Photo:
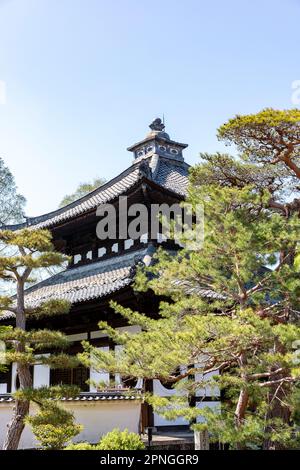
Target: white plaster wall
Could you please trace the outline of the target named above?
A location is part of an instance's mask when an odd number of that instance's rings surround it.
[[[44,386],[49,386],[50,384],[50,368],[48,365],[39,364],[35,365],[34,364],[33,377],[33,386],[34,388],[38,388]],[[50,355],[48,354],[42,354],[41,356],[47,357]]]
[[[161,416],[157,415],[159,414],[154,413],[154,425],[157,426],[170,426],[189,425],[188,421],[180,417],[174,420],[167,420]],[[175,395],[176,394],[176,390],[170,389],[168,389],[162,385],[162,383],[158,380],[154,380],[153,383],[153,390],[154,394],[155,394],[162,397],[170,397]]]
[[[183,418],[180,417],[174,420],[168,420],[161,416],[155,413],[154,414],[154,426],[171,426],[188,425],[189,423],[188,421]]]
[[[43,386],[48,386],[50,382],[50,370],[49,366],[45,365],[41,365],[39,364],[34,366],[33,377],[33,384],[34,388],[37,388]],[[11,385],[11,391],[13,394],[16,390],[16,382],[17,370],[16,363],[12,363]],[[3,391],[0,387],[0,393],[5,393],[5,391]]]
[[[171,388],[172,389],[169,389],[163,386],[163,385],[159,380],[155,379],[154,381],[153,379],[153,393],[156,395],[163,397],[168,397],[175,396],[177,393],[177,391]],[[183,392],[179,394],[183,394],[185,392]]]
[[[116,357],[118,357],[119,353],[120,355],[124,347],[121,345],[115,345],[115,349],[114,347]],[[120,374],[118,373],[116,374],[115,375],[115,381],[116,385],[118,385],[122,386],[122,379]]]
[[[11,403],[1,403],[0,406],[0,448],[2,448],[7,429],[7,425],[10,421],[12,416],[13,404]],[[34,437],[27,425],[23,432],[19,448],[32,448],[36,446],[36,442]]]
[[[216,386],[213,387],[208,385],[205,387],[197,389],[196,394],[197,397],[205,396],[210,397],[220,397],[220,389]],[[207,381],[213,377],[219,375],[219,371],[215,371],[205,374],[200,374],[196,373],[195,376],[195,380],[198,381],[202,381],[204,376],[204,381],[207,380]]]
[[[110,379],[110,375],[106,371],[102,371],[94,370],[92,367],[90,370],[90,380],[96,382],[104,382],[108,384]],[[141,327],[137,325],[130,325],[128,326],[115,328],[120,333],[124,333],[126,332],[132,334],[136,334],[141,331]],[[91,338],[99,338],[106,337],[106,334],[100,331],[91,332]],[[122,381],[120,375],[120,374],[115,374],[115,383],[121,385]],[[115,352],[116,354],[120,353],[122,349],[122,345],[115,345]],[[90,392],[96,392],[97,388],[90,383]],[[109,351],[109,346],[104,346],[106,347],[102,347],[96,348],[105,351]],[[138,385],[136,388],[140,387],[141,383],[142,382],[138,381]]]
[[[116,328],[117,331],[121,333],[127,332],[130,333],[135,334],[141,332],[141,327],[138,325],[130,325],[128,326],[120,327]],[[91,332],[91,339],[108,337],[107,333],[105,333],[99,330],[100,331],[95,331]]]
[[[78,341],[87,340],[88,336],[87,333],[81,333],[79,334],[67,335],[67,339],[71,342]]]
[[[217,412],[219,412],[220,408],[220,402],[218,401],[212,401],[210,402],[198,402],[196,405],[197,408],[201,409],[205,408],[209,408],[213,409]],[[202,416],[198,416],[197,419],[197,423],[201,423],[205,422],[205,420]]]
[[[91,339],[102,338],[108,337],[108,335],[107,334],[102,332],[98,330],[99,331],[92,331],[90,335]]]
[[[11,376],[12,380],[11,385],[11,393],[14,393],[16,390],[16,385],[17,369],[17,365],[18,364],[14,363],[12,365],[12,372]]]
[[[44,386],[49,386],[50,382],[50,367],[46,365],[35,365],[34,367],[33,380],[33,387],[36,388]]]
[[[136,334],[141,332],[141,327],[138,325],[128,325],[130,326],[119,327],[115,329],[120,333],[123,333],[128,332],[126,333]]]
[[[96,383],[103,383],[109,384],[110,376],[106,371],[99,371],[92,368],[90,368],[90,380],[95,382]],[[90,392],[97,392],[97,387],[96,387],[92,384],[90,384]],[[109,351],[109,345],[104,347],[96,348],[103,351]]]
[[[138,433],[141,409],[141,405],[140,401],[128,400],[112,401],[101,402],[74,402],[62,404],[65,408],[74,412],[76,421],[84,426],[83,432],[77,436],[76,441],[87,441],[93,443],[98,442],[101,436],[116,428],[123,430],[126,428],[132,432]],[[11,418],[13,405],[10,403],[2,403],[0,406],[0,448],[1,448],[5,437],[7,424]],[[26,426],[23,432],[19,448],[32,448],[37,445],[31,430]],[[36,409],[33,406],[32,411]]]
[[[220,397],[220,390],[217,386],[213,387],[208,385],[206,387],[200,388],[196,391],[196,396],[199,397],[205,396],[210,397]],[[215,376],[219,375],[219,370],[212,372],[204,374],[196,373],[195,376],[195,380],[201,382],[204,378],[204,381],[208,380]],[[204,355],[201,363],[201,357],[198,364],[197,362],[194,366],[200,368],[202,363],[206,360]]]
[[[171,426],[186,425],[190,423],[182,418],[178,418],[174,420],[170,421],[162,417],[157,414],[154,414],[154,426]],[[153,388],[154,394],[164,397],[170,397],[175,395],[176,391],[172,389],[168,389],[163,386],[159,380],[153,380]],[[203,389],[196,392],[196,396],[213,396],[217,397],[220,396],[220,390],[216,387],[213,389],[207,386],[207,387]],[[208,407],[212,408],[216,408],[221,404],[217,401],[212,401],[210,402],[198,402],[196,406],[200,408]],[[207,379],[214,375],[219,375],[215,371],[214,373],[206,374],[205,377]],[[197,422],[203,422],[203,417],[197,418]],[[198,379],[200,380],[200,375],[199,375]]]
[[[141,403],[138,401],[119,401],[115,400],[113,403],[107,402],[102,403],[92,402],[87,404],[79,405],[73,408],[76,418],[79,423],[83,424],[85,428],[81,434],[77,437],[77,441],[85,440],[94,443],[98,442],[101,436],[116,428],[123,430],[127,428],[130,432],[139,433],[139,426],[141,410]]]

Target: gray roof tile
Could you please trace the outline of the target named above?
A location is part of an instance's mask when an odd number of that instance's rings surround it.
[[[188,178],[188,165],[174,161],[162,159],[160,159],[158,165],[158,169],[154,179],[156,183],[157,183],[165,188],[183,196],[185,196],[187,192]]]
[[[6,227],[14,230],[25,227],[27,225],[37,228],[50,228],[58,224],[65,222],[96,208],[100,205],[108,202],[125,193],[141,179],[145,175],[142,170],[145,161],[134,164],[118,176],[82,198],[62,208],[44,215],[27,219],[27,223]],[[147,160],[152,171],[146,176],[161,186],[181,196],[186,194],[188,179],[188,170],[189,166],[186,163],[161,157],[157,159],[153,156]],[[154,165],[154,169],[151,165],[151,160]]]
[[[97,401],[102,400],[100,401],[115,400],[131,400],[129,401],[137,400],[141,400],[142,397],[138,390],[134,394],[128,395],[128,390],[109,390],[111,391],[99,392],[85,392],[87,393],[81,392],[78,396],[70,398],[71,397],[61,397],[60,400],[63,401],[78,401],[76,402],[85,401]],[[0,394],[0,403],[9,403],[15,401],[12,395],[8,393]]]
[[[45,280],[26,290],[25,299],[25,306],[28,308],[35,308],[43,302],[48,301],[53,299],[66,300],[73,304],[87,301],[104,297],[131,284],[133,276],[132,268],[145,257],[150,249],[146,248],[105,260],[65,270]],[[1,315],[1,319],[14,318],[14,314],[10,312],[5,312]]]

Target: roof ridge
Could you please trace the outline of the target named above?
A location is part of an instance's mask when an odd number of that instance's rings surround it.
[[[58,216],[62,214],[68,210],[76,207],[86,200],[100,193],[114,184],[124,177],[132,172],[140,166],[140,162],[138,162],[133,164],[124,170],[118,175],[97,188],[93,190],[76,200],[60,208],[54,210],[47,213],[42,214],[38,216],[26,217],[26,222],[21,223],[12,225],[8,225],[0,228],[2,229],[18,227],[22,227],[28,225],[34,225],[38,223],[53,217]]]
[[[83,275],[85,270],[87,275],[81,276],[86,278],[91,277],[95,275],[95,273],[88,273],[94,270],[101,264],[103,271],[99,270],[96,274],[106,273],[105,268],[109,267],[110,271],[114,271],[124,268],[121,266],[117,266],[121,261],[125,263],[130,261],[134,261],[137,256],[147,253],[148,249],[147,247],[136,250],[111,258],[107,258],[103,260],[100,259],[96,261],[83,265],[71,268],[67,268],[29,287],[25,291],[25,295],[48,285],[52,285],[56,278],[60,276],[64,275],[64,273],[70,273],[70,275],[80,271]]]
[[[0,229],[19,230],[27,227],[48,228],[74,218],[88,212],[99,205],[106,203],[123,194],[135,185],[143,178],[145,178],[158,184],[164,188],[169,189],[182,196],[185,192],[186,182],[184,180],[187,176],[189,165],[183,161],[179,161],[159,156],[152,155],[134,163],[114,178],[73,202],[63,207],[36,217],[28,217],[24,223],[0,227]],[[163,179],[160,176],[160,169],[163,164],[168,167],[169,177],[165,174]],[[176,185],[172,184],[172,179],[176,180]],[[178,177],[181,178],[178,185]],[[176,176],[176,172],[181,174]],[[166,169],[162,171],[166,173]]]

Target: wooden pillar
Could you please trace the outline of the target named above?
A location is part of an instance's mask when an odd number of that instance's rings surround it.
[[[209,435],[207,430],[203,430],[205,431],[194,431],[194,438],[195,450],[209,450]]]

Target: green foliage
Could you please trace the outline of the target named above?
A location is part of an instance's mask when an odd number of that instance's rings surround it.
[[[281,419],[273,419],[269,421],[269,431],[266,431],[265,414],[266,410],[257,406],[255,412],[248,413],[243,422],[243,426],[239,428],[232,426],[232,414],[229,406],[223,405],[222,412],[218,415],[208,407],[203,410],[202,415],[207,421],[210,435],[210,440],[213,442],[230,443],[232,448],[240,447],[255,450],[261,449],[262,444],[264,440],[269,439],[273,442],[279,442],[284,446],[290,449],[299,447],[300,443],[300,435],[288,424],[283,423]],[[201,425],[193,425],[193,430],[201,429]]]
[[[118,429],[114,429],[114,430],[106,434],[100,441],[97,447],[100,450],[141,450],[145,449],[144,444],[139,436],[135,433],[129,432],[126,428],[123,432]]]
[[[38,307],[32,308],[27,308],[27,315],[36,319],[48,316],[52,316],[65,314],[69,312],[70,306],[69,302],[59,299],[52,299],[45,302],[41,302]]]
[[[82,427],[74,422],[74,417],[72,413],[59,406],[54,402],[46,400],[39,405],[40,409],[34,416],[28,415],[26,418],[26,423],[30,425],[36,438],[40,443],[41,448],[44,450],[60,450],[77,435],[82,431]]]
[[[6,250],[1,251],[0,262],[0,279],[3,281],[8,281],[15,284],[22,283],[23,287],[27,283],[32,282],[31,275],[45,268],[49,268],[62,265],[70,258],[59,253],[55,252],[52,244],[50,231],[42,230],[34,230],[27,228],[18,231],[4,230],[0,230],[0,243]],[[5,297],[1,296],[0,309],[4,310]],[[7,303],[11,301],[8,297]]]
[[[22,247],[30,253],[37,252],[50,252],[53,248],[51,240],[51,233],[46,230],[32,230],[28,228],[16,231],[6,230],[1,230],[0,235],[0,240],[4,243],[11,246],[16,247]]]
[[[38,330],[25,331],[19,328],[13,328],[15,329],[0,330],[0,340],[4,341],[8,344],[12,344],[15,340],[21,342],[29,347],[32,347],[36,350],[42,349],[46,347],[55,347],[64,348],[68,347],[70,343],[66,336],[60,332],[49,330],[44,329]]]
[[[145,446],[139,435],[135,433],[129,432],[126,428],[123,432],[118,429],[114,429],[114,430],[108,433],[101,438],[99,444],[95,445],[90,444],[86,442],[82,442],[76,444],[72,443],[63,450],[144,450]]]
[[[14,433],[18,426],[22,431],[24,418],[32,426],[33,431],[43,448],[60,448],[73,437],[80,432],[81,427],[75,424],[73,416],[50,401],[65,396],[74,396],[75,390],[64,387],[57,387],[37,389],[32,388],[32,377],[30,366],[40,364],[46,364],[53,368],[72,368],[78,366],[78,359],[63,352],[70,344],[66,336],[60,332],[45,329],[35,330],[26,328],[26,320],[29,318],[34,320],[47,316],[67,314],[70,308],[70,303],[60,299],[52,299],[46,302],[36,302],[32,305],[26,301],[26,287],[35,272],[47,268],[59,266],[67,261],[67,257],[54,251],[52,242],[51,233],[45,230],[36,230],[28,228],[17,231],[0,230],[0,242],[9,249],[0,255],[0,279],[14,283],[16,293],[14,297],[0,296],[0,314],[9,312],[14,314],[16,321],[16,327],[8,330],[0,330],[0,338],[6,345],[6,351],[4,355],[6,365],[15,362],[17,366],[20,388],[14,395],[17,401],[27,402],[23,409],[29,409],[29,402],[33,401],[40,407],[40,411],[34,416],[26,416],[26,410],[23,416],[15,415],[9,426],[7,444],[15,446]]]
[[[300,255],[298,254],[295,258],[294,264],[297,271],[298,273],[300,270]]]
[[[82,183],[80,183],[75,192],[64,197],[59,205],[60,208],[72,203],[73,202],[83,197],[94,190],[105,184],[106,180],[102,178],[95,178],[92,182]]]
[[[300,423],[300,383],[298,383],[295,388],[293,395],[292,395],[290,403],[292,411],[292,418],[293,422],[298,426],[299,429]]]
[[[43,403],[47,400],[57,400],[62,397],[67,398],[73,398],[77,396],[80,390],[77,386],[73,386],[67,385],[61,384],[63,385],[51,386],[44,386],[37,388],[26,388],[17,390],[14,395],[16,399],[24,401],[25,400],[32,401],[38,404]]]
[[[228,129],[246,126],[253,126],[253,130],[261,128],[270,134],[275,130],[282,127],[288,132],[295,137],[298,130],[298,124],[300,120],[300,113],[299,109],[277,110],[270,108],[266,108],[256,114],[248,115],[238,115],[234,118],[229,120],[226,124],[222,125],[219,130],[219,133],[222,137]]]
[[[298,427],[300,367],[295,347],[300,338],[299,313],[300,309],[299,248],[300,219],[298,198],[300,171],[298,167],[300,136],[299,132],[300,110],[283,111],[265,110],[253,116],[238,116],[220,128],[219,137],[237,145],[242,152],[241,158],[235,159],[226,154],[202,155],[202,162],[191,170],[187,202],[195,208],[199,204],[203,204],[205,216],[205,237],[202,250],[182,251],[176,256],[159,250],[151,266],[138,271],[135,288],[141,292],[151,288],[156,295],[170,299],[160,303],[160,320],[153,320],[141,313],[113,304],[114,309],[130,323],[141,326],[141,333],[136,335],[118,333],[103,321],[98,326],[123,348],[117,356],[110,352],[99,351],[84,342],[85,351],[79,359],[99,370],[103,369],[126,378],[158,379],[173,386],[176,393],[172,398],[162,398],[145,394],[145,398],[158,413],[170,420],[182,416],[195,426],[195,420],[203,420],[196,427],[207,426],[212,439],[227,443],[233,448],[299,447],[299,431]],[[193,395],[208,388],[218,397],[218,391],[223,391],[225,402],[220,409],[196,408],[190,405]]]
[[[98,447],[89,443],[85,442],[80,442],[82,443],[73,443],[64,448],[64,450],[80,450],[78,451],[87,450],[98,450]]]
[[[218,138],[229,144],[234,143],[247,159],[259,164],[268,164],[277,165],[281,169],[285,167],[293,176],[300,177],[299,162],[300,131],[299,127],[300,117],[300,109],[278,110],[267,108],[256,114],[242,116],[238,115],[220,127],[218,131]]]

